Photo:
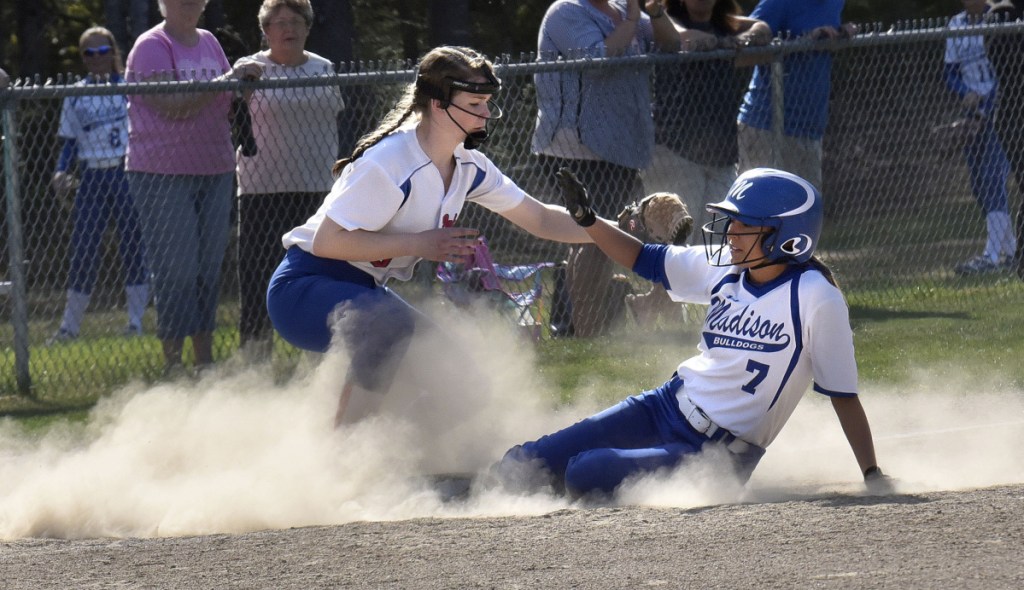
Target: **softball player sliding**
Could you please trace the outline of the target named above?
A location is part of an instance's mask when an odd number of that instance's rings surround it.
[[[351,156],[336,163],[337,181],[319,209],[307,222],[282,236],[286,254],[270,281],[267,298],[270,320],[283,338],[302,349],[325,352],[331,343],[332,315],[341,304],[340,334],[352,357],[351,375],[339,406],[340,423],[353,382],[369,391],[385,391],[414,329],[430,325],[385,284],[391,279],[408,281],[418,260],[466,262],[475,248],[479,231],[455,226],[467,201],[482,205],[541,238],[582,244],[591,240],[562,207],[548,206],[527,195],[475,148],[487,139],[487,122],[501,114],[489,101],[501,87],[491,64],[473,49],[441,46],[427,53],[419,63],[417,80],[409,85],[402,99],[376,130],[361,139]]]
[[[498,474],[513,488],[537,484],[531,465],[541,464],[541,482],[576,495],[612,492],[628,476],[675,465],[709,445],[724,445],[740,478],[745,481],[793,411],[812,379],[814,391],[829,396],[866,482],[888,486],[876,462],[870,428],[857,394],[857,373],[847,305],[828,268],[812,256],[822,228],[822,199],[817,189],[800,177],[774,169],[754,169],[739,176],[723,201],[707,205],[714,218],[704,226],[705,247],[644,244],[606,220],[595,217],[584,188],[567,169],[559,173],[567,208],[607,256],[643,277],[663,285],[675,301],[709,304],[699,346],[700,354],[682,362],[667,382],[558,432],[512,448],[498,465]]]
[[[81,168],[80,181],[74,200],[74,224],[72,236],[70,272],[66,306],[60,328],[47,342],[52,344],[77,338],[97,275],[101,239],[112,215],[120,236],[120,254],[124,270],[128,320],[124,333],[131,336],[142,334],[142,319],[149,298],[144,256],[144,249],[134,203],[129,192],[124,170],[124,158],[127,136],[127,98],[121,95],[69,97],[63,103],[58,133],[64,143],[52,183],[58,193],[73,191],[74,182],[68,171],[76,158]],[[113,35],[105,28],[95,27],[87,30],[80,36],[80,52],[89,74],[80,84],[120,83],[123,64]]]

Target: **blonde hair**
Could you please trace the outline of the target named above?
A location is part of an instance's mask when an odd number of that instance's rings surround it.
[[[385,117],[376,130],[362,137],[349,157],[338,160],[331,170],[336,176],[350,163],[362,156],[365,151],[396,130],[414,114],[421,116],[429,110],[430,100],[434,98],[424,86],[431,86],[436,89],[445,88],[445,78],[464,79],[479,75],[490,78],[496,78],[493,65],[483,55],[468,47],[442,46],[434,49],[423,56],[417,67],[417,79],[407,86],[401,99]]]
[[[112,69],[111,74],[124,74],[124,65],[119,46],[111,31],[104,27],[96,26],[85,30],[80,36],[79,43],[79,49],[81,50],[83,45],[90,36],[100,36],[106,39],[107,43],[111,47],[112,57]]]

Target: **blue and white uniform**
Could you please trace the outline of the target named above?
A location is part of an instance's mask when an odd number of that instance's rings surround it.
[[[717,424],[743,440],[764,448],[774,440],[812,381],[815,392],[831,396],[852,396],[858,393],[857,371],[847,305],[840,291],[809,265],[792,265],[779,277],[766,285],[753,285],[738,267],[709,267],[702,247],[685,248],[648,246],[649,251],[637,261],[638,272],[664,249],[664,275],[669,294],[676,301],[710,304],[698,347],[701,353],[680,363],[677,372],[684,385],[675,395],[688,397]]]
[[[506,176],[481,152],[457,146],[454,153],[456,164],[455,173],[446,192],[439,172],[420,146],[413,127],[407,127],[385,138],[344,169],[319,210],[303,225],[286,234],[282,241],[286,249],[296,246],[309,253],[317,229],[326,216],[346,230],[365,230],[389,234],[418,232],[453,226],[466,203],[474,202],[498,213],[514,208],[524,200],[526,194]],[[384,261],[367,262],[355,261],[349,263],[374,277],[377,283],[382,285],[392,278],[405,281],[411,278],[415,264],[421,259],[413,256],[404,256]]]
[[[353,319],[343,336],[351,350],[356,380],[367,389],[377,389],[383,377],[382,367],[395,356],[401,344],[411,333],[417,314],[411,313],[408,305],[384,285],[391,279],[409,280],[420,257],[406,256],[370,262],[327,259],[311,254],[313,238],[321,223],[328,218],[347,230],[363,230],[389,234],[421,232],[455,225],[466,203],[471,201],[498,213],[513,209],[527,196],[482,153],[459,146],[454,150],[455,170],[447,192],[440,173],[420,146],[413,127],[405,127],[381,140],[343,170],[321,207],[307,222],[284,235],[282,241],[288,252],[272,278],[268,291],[268,311],[275,329],[293,345],[307,350],[326,351],[331,341],[331,316],[340,304],[359,299],[355,304],[358,309],[374,309],[374,313],[365,315],[367,325]]]
[[[74,226],[72,235],[67,304],[61,328],[67,335],[76,336],[97,277],[101,239],[112,216],[117,226],[120,239],[119,251],[124,269],[129,316],[129,327],[136,332],[141,331],[142,316],[148,299],[148,289],[143,247],[137,214],[124,173],[124,158],[127,141],[127,98],[122,95],[87,95],[66,98],[63,102],[58,133],[64,141],[56,172],[68,172],[76,158],[80,167],[80,182],[74,201]],[[107,80],[99,80],[90,76],[77,85],[105,84]],[[121,77],[115,74],[110,79],[111,84],[122,82]]]
[[[734,457],[736,470],[743,479],[749,476],[764,452],[779,432],[812,381],[816,392],[830,396],[856,396],[858,391],[856,366],[847,306],[841,293],[812,264],[792,264],[772,282],[755,286],[739,267],[711,267],[702,248],[647,244],[635,263],[632,271],[650,280],[662,283],[675,301],[710,304],[701,335],[699,354],[680,363],[676,374],[662,386],[631,398],[563,430],[512,448],[498,466],[503,475],[521,476],[520,466],[540,460],[553,477],[551,484],[582,495],[594,491],[610,493],[629,475],[677,465],[684,456],[697,453],[709,442],[724,444]]]
[[[994,71],[987,55],[983,37],[979,35],[947,39],[944,59],[946,86],[961,99],[973,92],[981,98],[974,112],[965,112],[964,116],[977,118],[980,125],[978,130],[964,145],[963,152],[969,171],[972,191],[986,218],[988,236],[983,256],[996,263],[1012,259],[1016,252],[1016,241],[1010,216],[1007,185],[1010,165],[995,128],[993,118],[998,99],[998,84]],[[973,22],[966,12],[960,12],[949,21],[949,29],[967,28]]]

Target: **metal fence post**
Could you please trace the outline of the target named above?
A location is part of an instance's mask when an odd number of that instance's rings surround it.
[[[771,64],[772,104],[772,121],[771,125],[772,139],[771,153],[772,157],[772,167],[780,169],[781,161],[781,154],[783,149],[784,129],[784,103],[785,89],[783,59],[784,53],[773,53]]]
[[[3,106],[3,126],[4,168],[10,280],[11,284],[10,294],[12,305],[11,321],[13,325],[16,378],[18,391],[26,396],[31,393],[27,292],[24,266],[23,243],[23,230],[21,221],[20,182],[18,170],[17,143],[17,131],[15,109],[15,101],[9,99]]]

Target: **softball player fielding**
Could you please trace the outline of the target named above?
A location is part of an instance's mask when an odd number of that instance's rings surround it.
[[[543,204],[520,189],[477,149],[488,138],[487,123],[502,114],[489,100],[501,88],[491,63],[471,48],[437,47],[421,59],[416,80],[408,86],[403,98],[375,131],[362,138],[350,157],[338,161],[333,169],[338,178],[318,211],[305,223],[284,235],[285,257],[270,281],[267,298],[269,315],[276,330],[290,343],[305,350],[326,351],[331,343],[334,310],[345,320],[336,324],[353,362],[339,408],[338,422],[355,420],[358,414],[344,411],[351,400],[353,383],[370,392],[386,392],[414,331],[430,327],[432,323],[385,286],[389,280],[409,280],[418,261],[466,262],[475,249],[479,230],[456,226],[464,206],[469,202],[484,206],[540,238],[581,244],[591,240],[563,208]],[[467,374],[464,362],[447,370],[435,366],[432,375],[424,375],[421,386],[435,375]]]

